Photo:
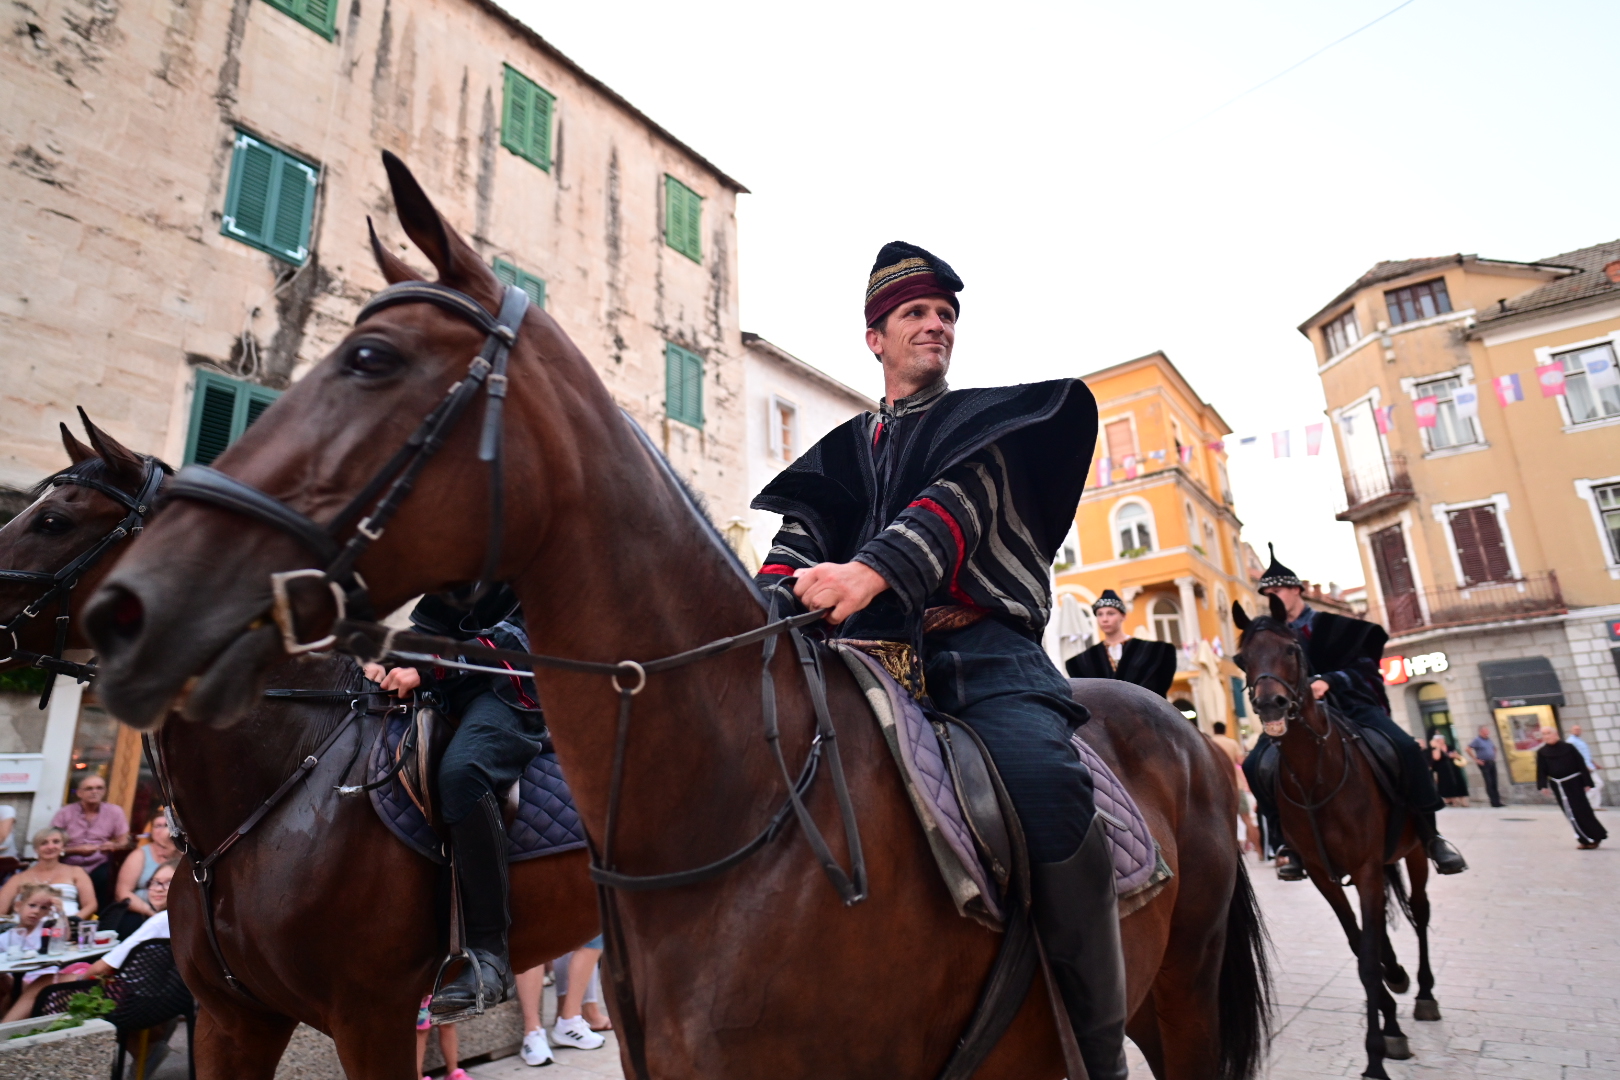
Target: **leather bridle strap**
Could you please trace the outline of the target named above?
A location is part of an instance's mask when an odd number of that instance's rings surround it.
[[[56,572],[0,570],[0,582],[35,583],[46,586],[45,591],[4,625],[0,625],[0,635],[9,636],[12,648],[0,661],[19,660],[53,674],[66,674],[80,682],[90,681],[95,675],[94,666],[62,660],[70,630],[72,593],[83,573],[97,562],[114,546],[143,529],[146,516],[152,511],[167,472],[155,458],[143,456],[144,472],[139,492],[134,496],[101,480],[64,473],[51,479],[52,486],[73,485],[94,489],[126,508],[126,514],[112,529]],[[21,649],[17,635],[54,600],[59,604],[52,652],[40,653]],[[47,708],[54,686],[54,679],[49,679],[41,695],[38,708]]]
[[[502,498],[501,447],[509,355],[530,302],[527,294],[513,285],[506,288],[498,315],[492,317],[477,300],[438,283],[408,282],[391,286],[374,296],[357,317],[358,324],[381,310],[407,303],[431,303],[470,322],[487,335],[484,346],[468,367],[466,375],[452,386],[395,454],[327,525],[322,526],[280,500],[235,477],[203,465],[185,466],[170,487],[170,496],[204,503],[247,516],[293,537],[321,563],[320,569],[272,576],[272,582],[292,576],[320,576],[340,589],[340,618],[351,612],[366,618],[373,614],[367,590],[355,567],[370,545],[380,539],[429,461],[443,445],[449,431],[482,390],[488,395],[478,455],[491,466],[492,518],[479,590],[489,587],[499,563],[504,522]],[[291,614],[278,599],[276,614],[289,654],[329,646],[330,639],[314,642],[299,641]]]

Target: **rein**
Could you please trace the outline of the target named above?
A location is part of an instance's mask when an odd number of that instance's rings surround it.
[[[95,674],[94,665],[62,660],[69,634],[72,594],[83,573],[98,562],[115,545],[142,530],[165,478],[164,468],[153,457],[144,457],[144,473],[139,492],[133,496],[100,480],[63,473],[51,478],[52,487],[67,484],[92,488],[117,502],[127,510],[121,522],[56,572],[0,569],[0,582],[31,583],[45,586],[44,592],[0,628],[0,634],[10,637],[11,649],[0,663],[16,660],[53,674],[65,674],[82,683],[92,680]],[[53,650],[45,654],[21,649],[18,635],[53,601],[59,603]],[[42,710],[48,706],[55,680],[49,679],[37,705]]]

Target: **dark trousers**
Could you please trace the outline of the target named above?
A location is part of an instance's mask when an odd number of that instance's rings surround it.
[[[1583,843],[1596,843],[1608,838],[1607,831],[1597,818],[1590,804],[1581,777],[1577,775],[1559,780],[1550,778],[1549,783],[1554,795],[1574,829],[1577,839]]]
[[[1070,741],[1074,727],[1086,718],[1085,710],[1073,701],[1070,685],[1038,643],[991,617],[970,626],[925,638],[925,673],[929,695],[937,708],[972,728],[986,746],[1018,813],[1033,863],[1054,863],[1066,860],[1078,850],[1094,816],[1093,780]]]
[[[545,725],[542,715],[515,710],[500,700],[492,690],[473,697],[463,708],[460,723],[444,754],[438,773],[440,803],[446,824],[453,825],[465,818],[486,792],[500,799],[540,751]]]
[[[1482,777],[1489,802],[1492,807],[1500,807],[1504,805],[1499,794],[1497,765],[1495,760],[1478,762],[1478,767]]]
[[[113,859],[109,858],[93,869],[86,871],[94,888],[98,909],[112,905],[116,885],[117,867]]]

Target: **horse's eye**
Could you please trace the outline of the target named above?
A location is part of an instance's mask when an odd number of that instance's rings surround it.
[[[34,523],[33,531],[49,535],[61,535],[71,530],[73,522],[65,516],[53,513],[47,513],[40,516]]]
[[[377,342],[359,342],[349,351],[343,366],[345,370],[363,377],[378,377],[391,374],[404,364],[402,358],[391,348]]]

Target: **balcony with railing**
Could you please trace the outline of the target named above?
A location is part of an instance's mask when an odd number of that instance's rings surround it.
[[[1350,471],[1344,474],[1345,501],[1336,516],[1340,521],[1360,521],[1411,500],[1416,497],[1404,454],[1394,453],[1386,462]]]
[[[1567,610],[1555,570],[1542,575],[1534,575],[1515,580],[1466,586],[1450,586],[1385,597],[1385,617],[1390,634],[1397,635],[1426,630],[1560,614]]]

